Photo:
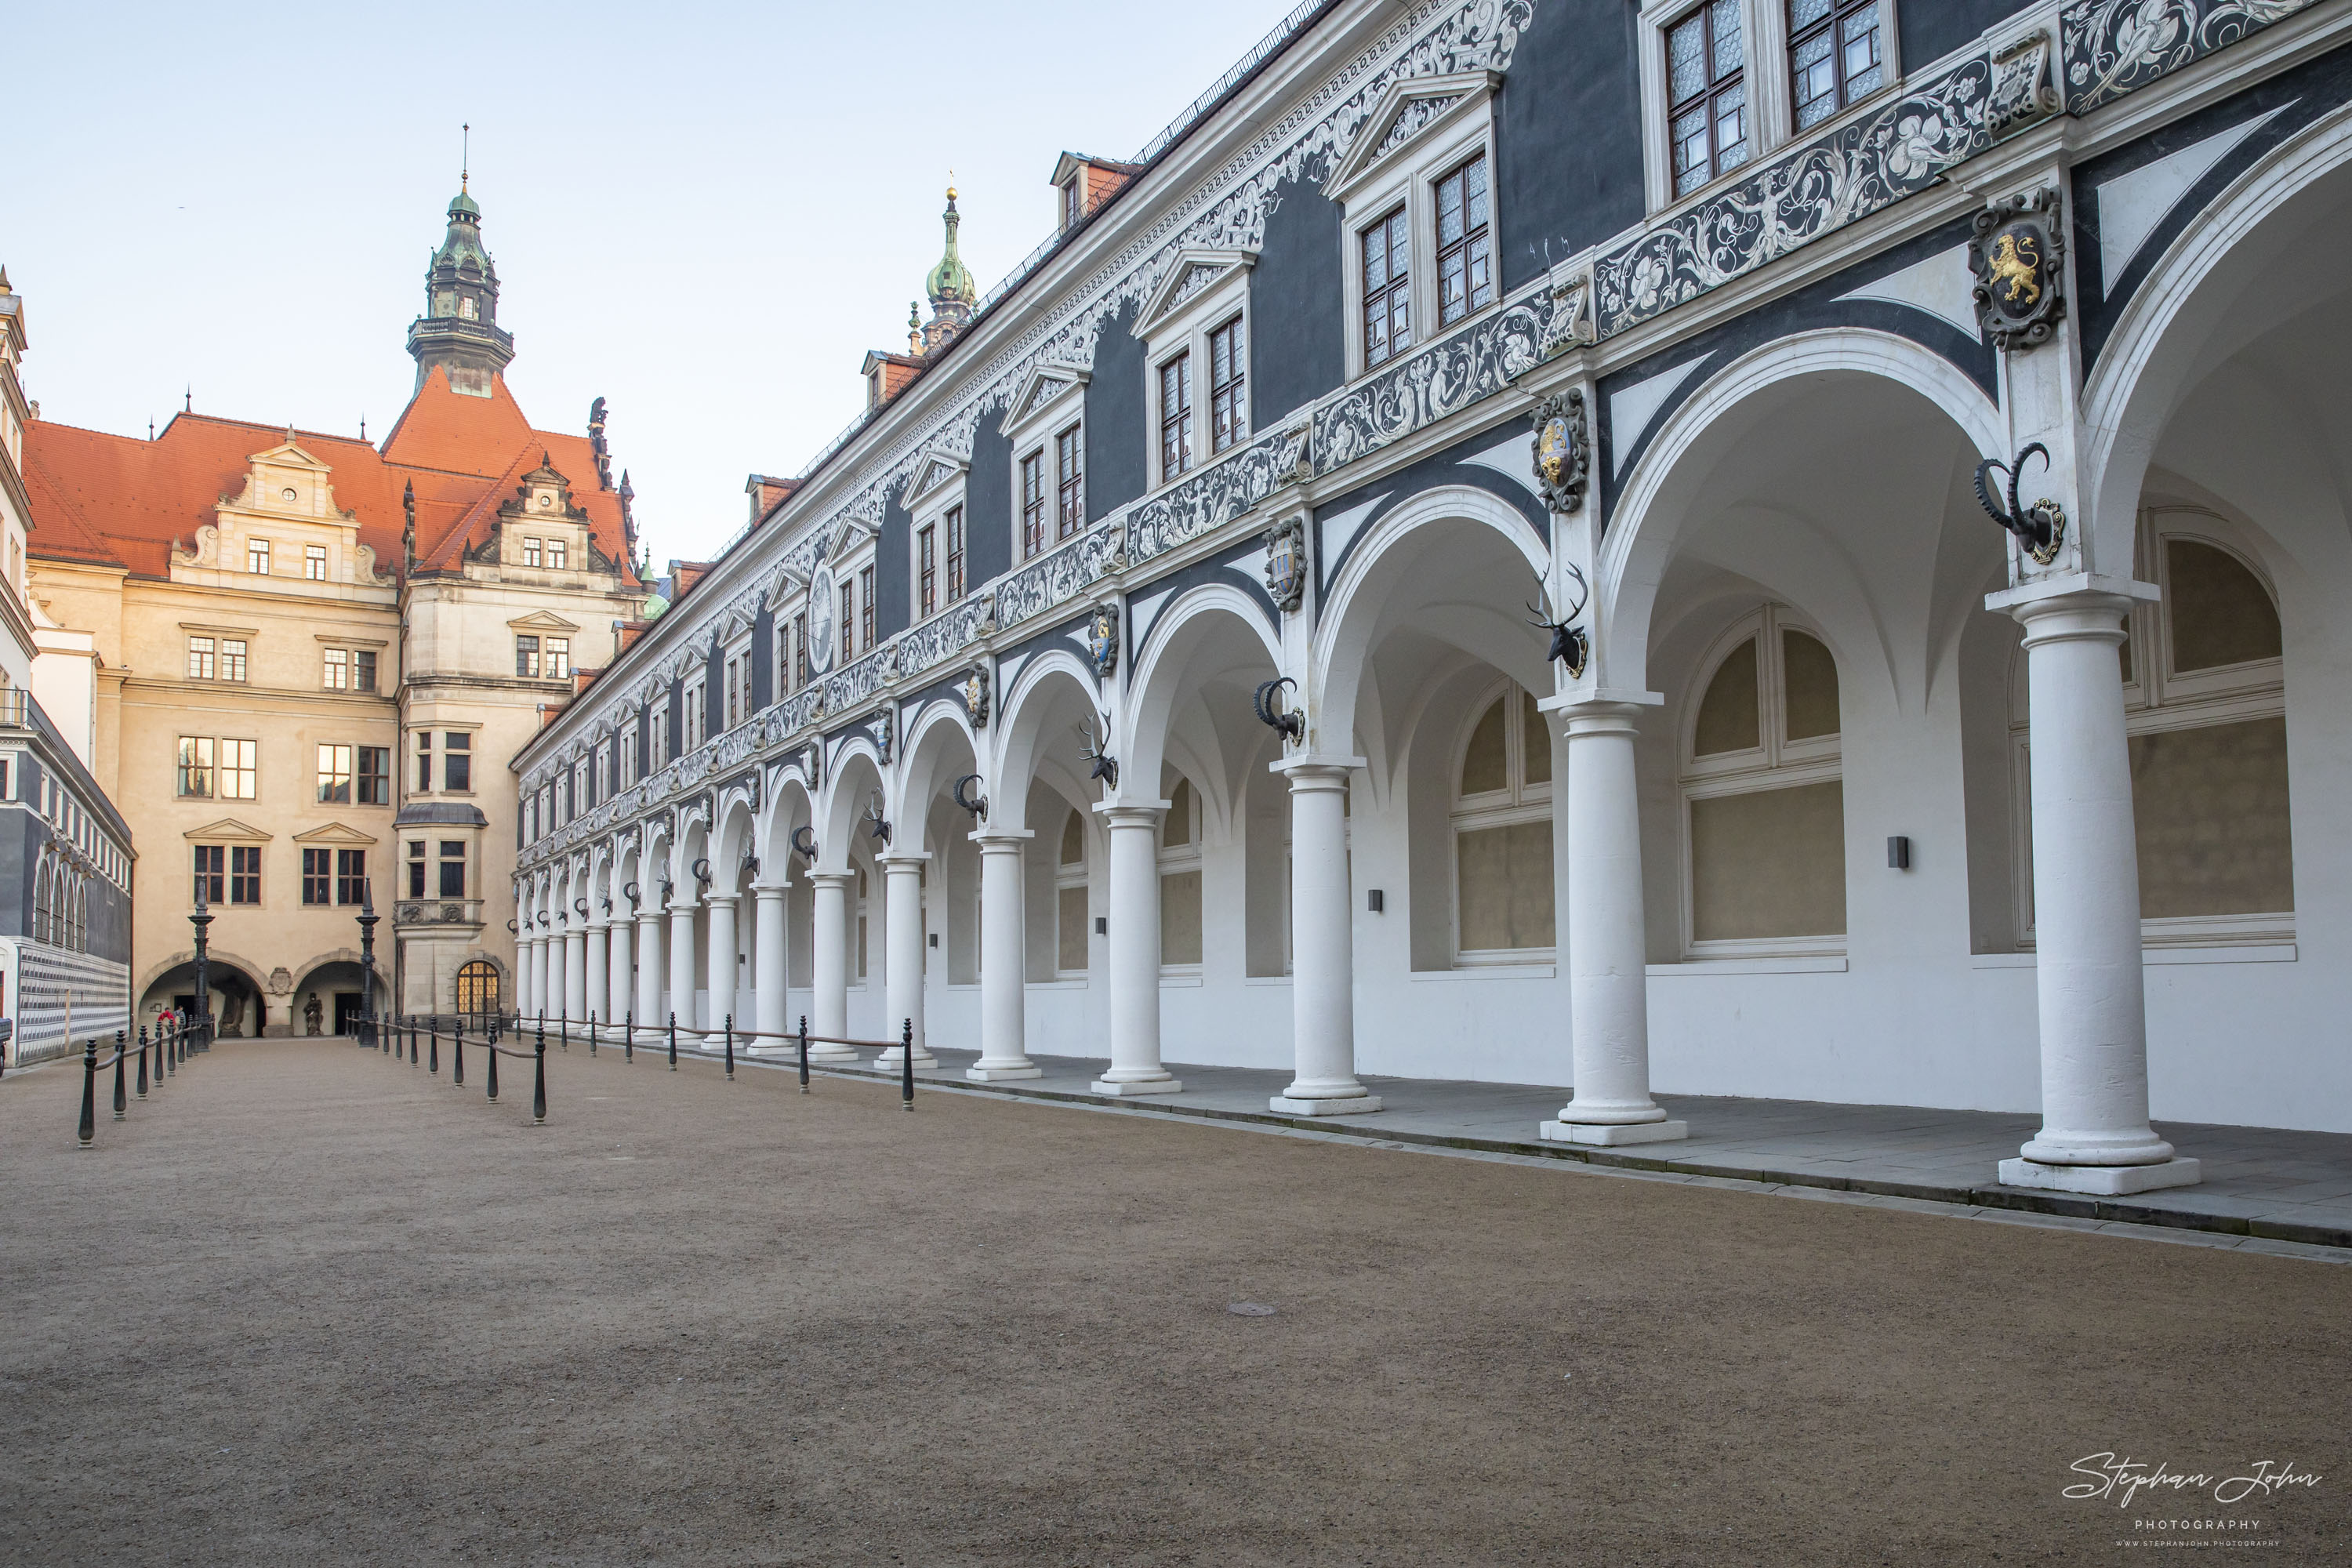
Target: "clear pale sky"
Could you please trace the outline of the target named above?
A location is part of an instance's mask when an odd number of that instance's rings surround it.
[[[36,0],[9,22],[11,167],[0,205],[0,258],[27,313],[26,391],[50,420],[142,437],[181,406],[241,418],[383,438],[408,396],[415,371],[403,345],[458,175],[460,122],[472,122],[471,184],[502,286],[499,320],[518,340],[509,384],[535,425],[582,430],[592,398],[606,395],[616,465],[633,470],[643,541],[656,563],[705,555],[743,522],[747,472],[794,473],[860,409],[859,360],[868,348],[903,348],[907,306],[939,252],[943,189],[951,168],[961,193],[963,255],[986,289],[1047,236],[1055,215],[1047,178],[1061,150],[1129,158],[1282,17],[1286,0],[1197,0],[1174,15],[1101,3],[821,5],[124,5]]]

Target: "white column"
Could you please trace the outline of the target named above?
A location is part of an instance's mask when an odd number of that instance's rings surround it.
[[[2199,1161],[2180,1158],[2149,1126],[2142,942],[2133,800],[2117,649],[2136,584],[2076,576],[1993,595],[1988,603],[2009,611],[2023,625],[2028,650],[2032,868],[2043,1121],[2041,1131],[1999,1170],[2004,1184],[2117,1195],[2198,1183]]]
[[[813,1034],[836,1040],[845,1037],[849,952],[847,931],[849,889],[856,874],[850,871],[811,872],[814,886],[812,946]],[[859,1059],[856,1048],[836,1044],[811,1044],[811,1061],[854,1062]]]
[[[1026,829],[983,829],[971,834],[982,855],[981,927],[981,1058],[965,1072],[970,1080],[984,1082],[1040,1078],[1043,1071],[1025,1056],[1025,982],[1024,842],[1034,836]]]
[[[885,873],[885,1037],[893,1043],[872,1064],[878,1068],[898,1069],[902,1054],[898,1044],[904,1021],[911,1021],[915,1067],[925,1070],[938,1066],[926,1047],[924,1018],[925,938],[921,876],[929,854],[892,852],[877,858]]]
[[[562,1016],[575,1022],[584,1020],[586,1006],[586,933],[583,923],[574,923],[567,928],[564,936]]]
[[[607,987],[604,995],[604,1023],[615,1030],[623,1028],[634,1005],[632,968],[633,921],[625,914],[614,917],[608,931]]]
[[[519,1015],[529,1016],[536,1014],[543,990],[544,979],[540,939],[535,936],[519,936],[515,1007]]]
[[[737,974],[736,895],[732,893],[710,893],[703,900],[709,911],[707,969],[708,1011],[706,1046],[716,1049],[724,1046],[724,1026],[734,1007]]]
[[[1688,1136],[1687,1123],[1673,1119],[1651,1099],[1647,1045],[1646,951],[1635,756],[1637,703],[1592,700],[1559,706],[1567,725],[1568,854],[1567,948],[1570,990],[1573,1099],[1555,1121],[1540,1124],[1544,1139],[1581,1143],[1619,1144],[1677,1140]]]
[[[1287,775],[1290,791],[1295,1078],[1289,1088],[1268,1102],[1275,1111],[1297,1115],[1348,1115],[1379,1111],[1382,1105],[1356,1078],[1353,1055],[1352,963],[1352,903],[1345,808],[1351,769],[1365,765],[1361,758],[1276,763],[1274,770]]]
[[[609,949],[608,927],[604,921],[590,921],[584,932],[584,984],[580,1017],[584,1021],[590,1014],[599,1015],[600,1024],[609,995],[607,963]]]
[[[669,952],[668,979],[669,994],[664,1017],[659,1022],[666,1027],[673,1015],[681,1032],[691,1035],[696,1028],[694,957],[694,905],[690,899],[680,898],[671,908],[668,937]]]
[[[544,939],[546,972],[540,1014],[551,1017],[561,1017],[564,985],[563,964],[565,954],[564,943],[560,928],[551,928]]]
[[[637,910],[635,1022],[639,1028],[660,1028],[664,1023],[662,1003],[664,981],[661,912],[649,905]]]
[[[1089,1088],[1097,1094],[1126,1096],[1181,1093],[1181,1086],[1160,1063],[1160,939],[1157,826],[1167,802],[1097,806],[1109,826],[1109,900],[1108,942],[1110,1025],[1110,1066]]]
[[[755,886],[754,973],[755,1026],[762,1037],[751,1048],[781,1054],[788,1048],[781,1037],[787,1031],[786,930],[787,888],[782,884]]]

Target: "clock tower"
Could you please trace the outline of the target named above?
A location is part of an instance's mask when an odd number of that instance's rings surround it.
[[[492,379],[515,355],[511,335],[497,326],[495,320],[499,286],[495,267],[480,241],[480,208],[462,186],[448,206],[446,237],[429,262],[425,279],[426,310],[408,329],[407,346],[417,365],[416,391],[422,391],[433,367],[442,366],[454,391],[480,397],[490,397]]]

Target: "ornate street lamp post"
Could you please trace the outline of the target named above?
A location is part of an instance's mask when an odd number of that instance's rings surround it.
[[[362,968],[362,1028],[369,1032],[362,1037],[370,1044],[374,1040],[373,1009],[373,930],[380,918],[373,910],[372,883],[362,881],[362,911],[355,918],[361,929]]]
[[[197,1048],[209,1048],[210,1002],[208,982],[208,943],[207,928],[214,919],[208,909],[206,879],[200,875],[196,879],[196,909],[190,918],[194,932],[194,959],[195,1004],[200,1023],[197,1037]]]

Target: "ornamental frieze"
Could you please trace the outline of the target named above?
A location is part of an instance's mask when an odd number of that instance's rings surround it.
[[[1539,363],[1549,321],[1559,301],[1548,286],[1513,303],[1469,329],[1433,344],[1314,412],[1314,469],[1319,476],[1339,468],[1507,386],[1511,380]]]
[[[1307,430],[1302,426],[1270,433],[1133,508],[1128,515],[1128,552],[1130,563],[1146,560],[1232,521],[1254,509],[1281,485],[1297,478],[1300,461],[1307,452]]]
[[[999,581],[995,590],[996,620],[1003,627],[1016,625],[1080,595],[1108,574],[1110,560],[1124,542],[1125,531],[1123,521],[1097,524],[1094,530],[1029,563]]]
[[[2060,13],[2066,111],[2080,116],[2242,38],[2309,8],[2316,0],[2077,0]]]

